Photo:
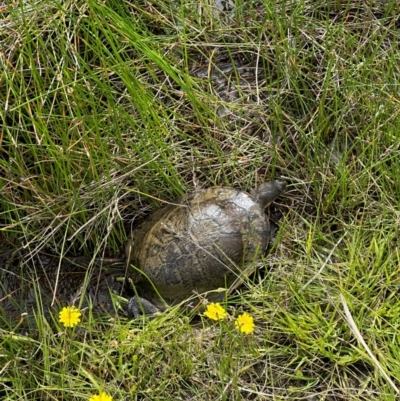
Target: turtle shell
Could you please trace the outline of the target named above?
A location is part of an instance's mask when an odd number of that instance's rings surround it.
[[[189,298],[194,292],[201,293],[223,287],[228,288],[240,275],[244,268],[263,254],[269,241],[270,229],[268,220],[262,206],[251,195],[236,189],[221,187],[215,187],[207,189],[199,190],[184,196],[153,214],[150,220],[133,233],[133,239],[128,258],[130,262],[133,280],[138,293],[162,309],[163,305],[155,294],[154,288],[164,300],[169,304]]]

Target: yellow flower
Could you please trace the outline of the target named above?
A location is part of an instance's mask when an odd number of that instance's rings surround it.
[[[218,303],[210,303],[207,307],[207,309],[204,313],[205,316],[213,320],[220,320],[224,319],[227,315],[227,313],[225,309]]]
[[[89,400],[90,401],[113,401],[112,397],[108,395],[104,392],[99,392],[101,393],[97,395],[93,395]]]
[[[253,332],[255,327],[253,317],[247,313],[243,313],[242,315],[238,316],[238,317],[235,322],[235,325],[238,330],[246,334],[249,334]]]
[[[75,307],[71,306],[67,306],[62,309],[59,314],[59,321],[64,324],[65,327],[73,327],[79,323],[80,321],[81,312]]]

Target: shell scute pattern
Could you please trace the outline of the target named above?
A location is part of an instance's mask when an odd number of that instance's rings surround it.
[[[133,233],[133,245],[129,249],[128,262],[138,269],[130,269],[133,280],[139,294],[161,309],[166,307],[154,290],[153,285],[159,294],[167,303],[179,302],[193,295],[194,292],[201,293],[223,287],[229,287],[241,274],[249,264],[261,256],[266,249],[269,241],[270,227],[264,208],[284,190],[285,183],[277,180],[255,189],[251,195],[235,189],[221,187],[199,190],[184,196],[153,214],[149,220]],[[138,274],[139,269],[144,274]]]

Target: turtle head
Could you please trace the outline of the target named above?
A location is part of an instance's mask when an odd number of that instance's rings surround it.
[[[255,201],[260,204],[263,208],[267,207],[269,204],[283,192],[286,186],[286,181],[275,180],[270,182],[264,183],[259,186],[250,192]]]

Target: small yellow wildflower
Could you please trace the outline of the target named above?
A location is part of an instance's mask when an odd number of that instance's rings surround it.
[[[220,320],[224,319],[227,315],[227,313],[225,309],[218,303],[210,303],[207,307],[207,309],[204,313],[205,316],[213,320]]]
[[[108,395],[104,392],[100,392],[98,395],[94,395],[88,400],[91,401],[113,401],[112,397]]]
[[[65,327],[73,327],[79,323],[80,321],[81,312],[76,307],[72,306],[67,306],[62,309],[59,314],[59,321],[64,324]]]
[[[246,333],[244,334],[249,334],[253,332],[255,327],[253,318],[252,316],[245,312],[236,319],[235,324],[236,328],[241,332]]]

